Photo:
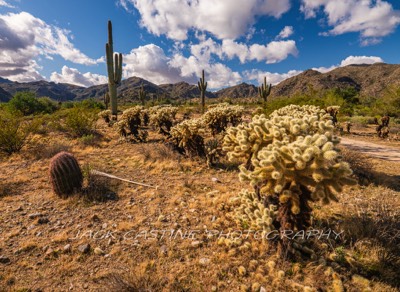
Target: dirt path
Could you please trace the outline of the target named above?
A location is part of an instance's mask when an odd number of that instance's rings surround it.
[[[375,158],[396,162],[400,162],[400,148],[393,147],[389,146],[385,146],[369,142],[362,141],[346,138],[341,138],[341,144],[346,147],[352,150],[358,151],[365,154]]]

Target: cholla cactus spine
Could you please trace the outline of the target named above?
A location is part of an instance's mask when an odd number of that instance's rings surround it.
[[[205,111],[205,94],[207,87],[207,82],[205,82],[205,74],[203,69],[202,72],[202,77],[198,83],[198,87],[201,93],[201,108],[203,114]]]
[[[52,185],[53,190],[58,196],[62,198],[66,198],[73,194],[76,191],[80,191],[82,187],[83,177],[81,170],[77,161],[73,155],[67,152],[60,152],[51,159],[50,166],[50,181]]]
[[[117,86],[121,83],[122,75],[122,53],[114,54],[113,48],[112,25],[111,21],[108,21],[108,43],[106,43],[106,55],[108,78],[108,82],[109,92],[111,103],[111,110],[113,115],[117,116]]]

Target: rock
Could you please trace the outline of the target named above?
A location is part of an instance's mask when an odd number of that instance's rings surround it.
[[[85,244],[78,246],[78,251],[80,251],[80,252],[85,254],[89,252],[90,250],[90,245],[88,244]]]
[[[104,255],[105,253],[101,248],[97,247],[94,249],[94,253],[98,255]]]
[[[97,216],[99,215],[94,214],[91,218],[92,221],[99,222],[100,220],[101,219]]]
[[[191,244],[192,247],[196,248],[201,246],[202,244],[202,242],[200,241],[193,241]]]
[[[51,221],[46,217],[40,217],[37,221],[38,224],[47,224]]]
[[[7,257],[2,255],[1,257],[0,255],[0,263],[3,264],[7,264],[11,262],[11,260]]]
[[[259,291],[260,292],[267,292],[266,288],[265,287],[261,287]]]
[[[164,255],[166,255],[168,251],[167,246],[166,245],[162,245],[160,248],[160,253]]]
[[[213,181],[211,182],[221,183],[221,181],[217,178],[213,177],[211,180]]]
[[[63,249],[64,252],[70,252],[71,250],[71,246],[72,245],[68,244],[64,246]]]
[[[54,250],[52,248],[48,248],[45,253],[46,256],[52,255],[54,252]]]
[[[103,223],[102,226],[103,229],[106,229],[108,227],[107,223]]]
[[[23,211],[23,207],[21,206],[20,206],[14,211],[18,212]]]
[[[202,258],[199,260],[199,264],[203,266],[206,266],[210,264],[211,260],[208,258]]]
[[[164,215],[160,215],[158,218],[158,221],[161,222],[166,222],[167,220]]]

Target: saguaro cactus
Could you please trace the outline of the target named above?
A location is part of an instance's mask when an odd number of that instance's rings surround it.
[[[112,29],[112,25],[111,21],[108,21],[108,43],[106,43],[106,58],[107,62],[108,80],[109,93],[111,102],[111,107],[112,115],[117,115],[117,87],[120,83],[122,78],[122,53],[114,54],[113,47]]]
[[[259,95],[260,97],[263,101],[265,106],[267,102],[267,99],[270,94],[272,86],[272,84],[267,85],[267,81],[265,76],[264,79],[264,84],[263,84],[259,87],[258,88]]]
[[[205,82],[204,71],[203,69],[202,72],[202,77],[198,83],[198,87],[201,93],[201,101],[202,113],[206,112],[205,111],[205,94],[207,87],[207,82]]]
[[[50,180],[54,191],[58,196],[62,198],[66,198],[82,188],[83,176],[81,170],[77,161],[73,155],[67,152],[60,152],[51,159],[50,166]]]
[[[142,83],[140,90],[139,91],[139,98],[143,106],[145,105],[145,102],[147,94],[145,90],[144,91],[144,87]]]

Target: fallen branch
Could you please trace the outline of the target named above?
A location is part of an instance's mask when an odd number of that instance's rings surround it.
[[[158,186],[153,186],[142,183],[132,181],[125,179],[109,174],[95,170],[90,170],[90,173],[94,175],[97,175],[110,178],[115,179],[126,182],[133,184],[134,184],[146,187],[153,188],[157,190],[158,188]]]

